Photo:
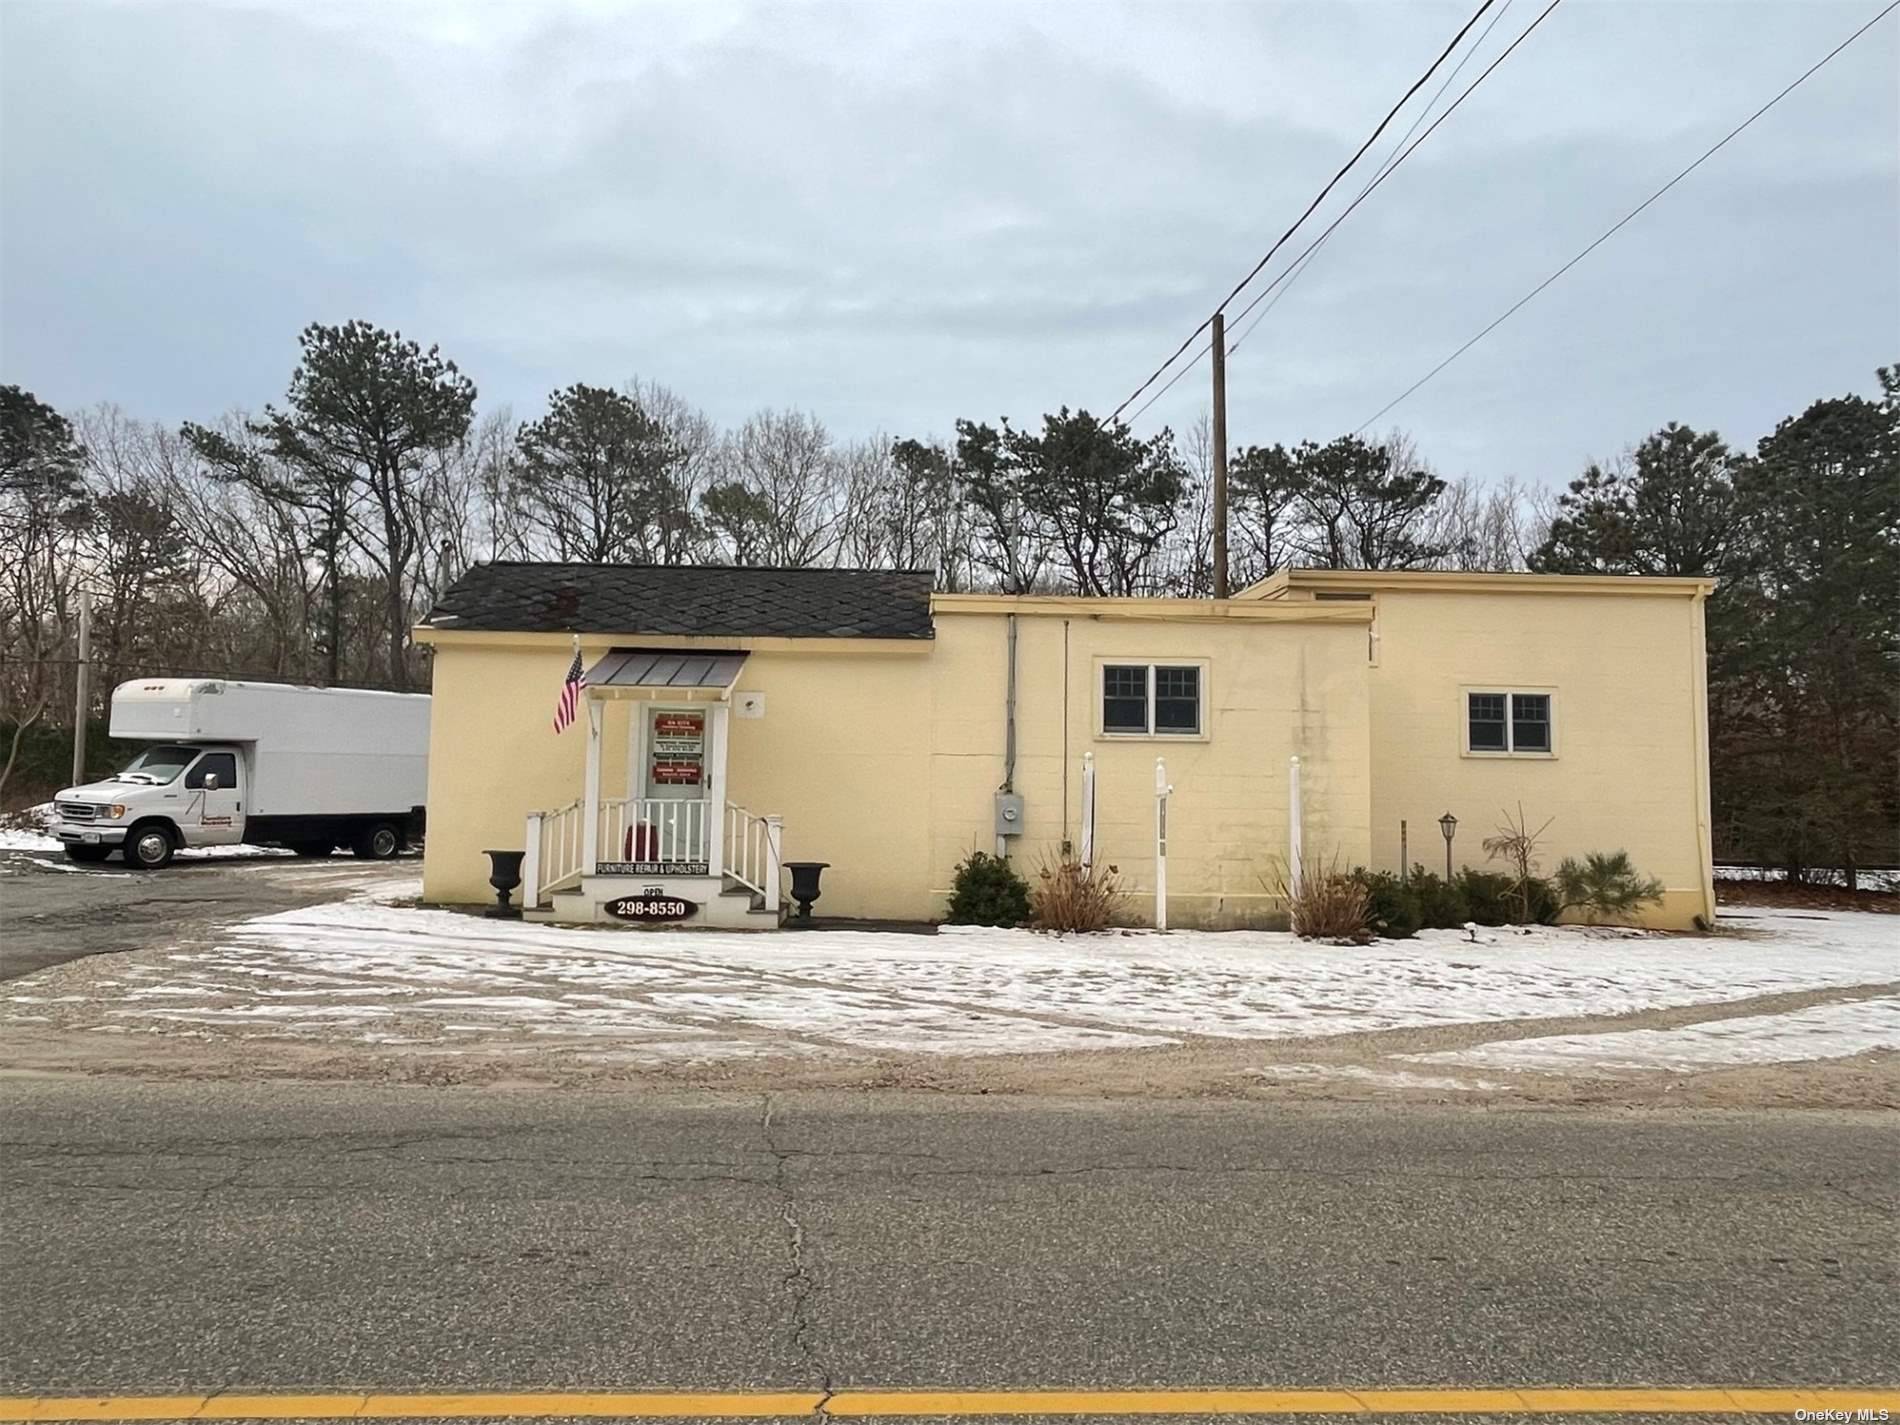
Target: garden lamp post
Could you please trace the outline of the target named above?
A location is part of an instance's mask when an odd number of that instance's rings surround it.
[[[1448,811],[1437,820],[1446,844],[1446,879],[1448,883],[1453,879],[1452,858],[1452,845],[1457,826],[1457,818]]]

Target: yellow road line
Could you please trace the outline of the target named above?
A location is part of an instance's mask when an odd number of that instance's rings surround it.
[[[166,1396],[0,1397],[0,1422],[93,1422],[262,1419],[287,1420],[472,1418],[530,1420],[570,1417],[673,1418],[810,1416],[823,1402],[827,1415],[861,1417],[952,1417],[1174,1415],[1259,1415],[1693,1413],[1792,1416],[1796,1410],[1875,1411],[1862,1419],[1900,1419],[1900,1388],[1591,1388],[1220,1389],[939,1391],[845,1390],[826,1398],[815,1392],[736,1392],[195,1394]]]

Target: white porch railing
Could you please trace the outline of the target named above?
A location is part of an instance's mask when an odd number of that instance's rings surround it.
[[[634,863],[673,866],[706,864],[708,874],[717,874],[716,858],[708,840],[709,805],[705,800],[604,798],[601,802],[597,861],[604,863]]]
[[[527,909],[535,908],[546,895],[577,885],[583,872],[583,802],[577,801],[551,811],[530,813],[527,818],[520,904]]]
[[[724,873],[733,880],[764,897],[769,908],[777,908],[781,898],[782,821],[777,815],[757,816],[729,801],[725,806]]]
[[[586,865],[585,806],[581,800],[550,811],[530,813],[527,818],[520,905],[533,909],[557,891],[574,888],[600,864],[627,864],[704,869],[700,874],[728,877],[777,906],[782,896],[782,819],[776,815],[758,816],[728,801],[715,822],[712,803],[703,800],[607,798],[599,802],[594,866]]]

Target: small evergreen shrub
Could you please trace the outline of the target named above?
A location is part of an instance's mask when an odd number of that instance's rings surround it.
[[[1381,936],[1392,939],[1411,938],[1421,926],[1418,899],[1396,873],[1387,871],[1373,872],[1361,867],[1354,870],[1352,877],[1367,895],[1367,927]]]
[[[1630,919],[1641,907],[1661,900],[1665,891],[1661,880],[1638,873],[1626,851],[1620,850],[1610,853],[1589,853],[1582,861],[1566,857],[1559,866],[1554,880],[1559,911],[1579,911],[1586,923],[1595,924],[1602,920],[1624,921]]]
[[[978,850],[971,853],[956,869],[946,918],[949,923],[1001,927],[1016,927],[1031,918],[1030,888],[1006,859]]]
[[[1465,868],[1458,873],[1455,884],[1465,904],[1469,920],[1483,926],[1491,927],[1517,923],[1520,915],[1520,888],[1513,877]]]
[[[1074,857],[1060,856],[1043,862],[1031,894],[1032,919],[1038,928],[1059,933],[1097,932],[1109,928],[1120,893],[1117,867],[1098,865],[1086,868]]]
[[[1408,939],[1420,929],[1459,929],[1468,923],[1490,926],[1554,922],[1560,910],[1551,883],[1534,877],[1521,885],[1513,876],[1462,868],[1450,883],[1416,864],[1404,880],[1395,873],[1357,868],[1352,877],[1367,893],[1371,929],[1389,939]],[[1530,921],[1519,918],[1526,898],[1530,907]]]
[[[1421,929],[1459,929],[1472,919],[1465,898],[1456,880],[1449,882],[1419,865],[1415,865],[1407,881],[1408,890],[1416,899]]]

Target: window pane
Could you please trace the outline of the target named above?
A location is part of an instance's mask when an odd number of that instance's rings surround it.
[[[1147,733],[1147,667],[1143,665],[1120,665],[1104,667],[1103,731]]]
[[[1155,668],[1155,720],[1157,732],[1185,733],[1194,734],[1200,731],[1200,691],[1198,667],[1159,667]]]
[[[1473,751],[1507,751],[1505,694],[1468,694],[1468,748]]]
[[[1551,749],[1549,696],[1545,694],[1521,694],[1512,694],[1512,748],[1517,751],[1536,752],[1547,752]]]
[[[187,775],[185,784],[188,789],[203,789],[207,775],[214,775],[218,777],[221,788],[228,790],[234,788],[236,777],[235,760],[233,754],[209,754],[199,761]]]

